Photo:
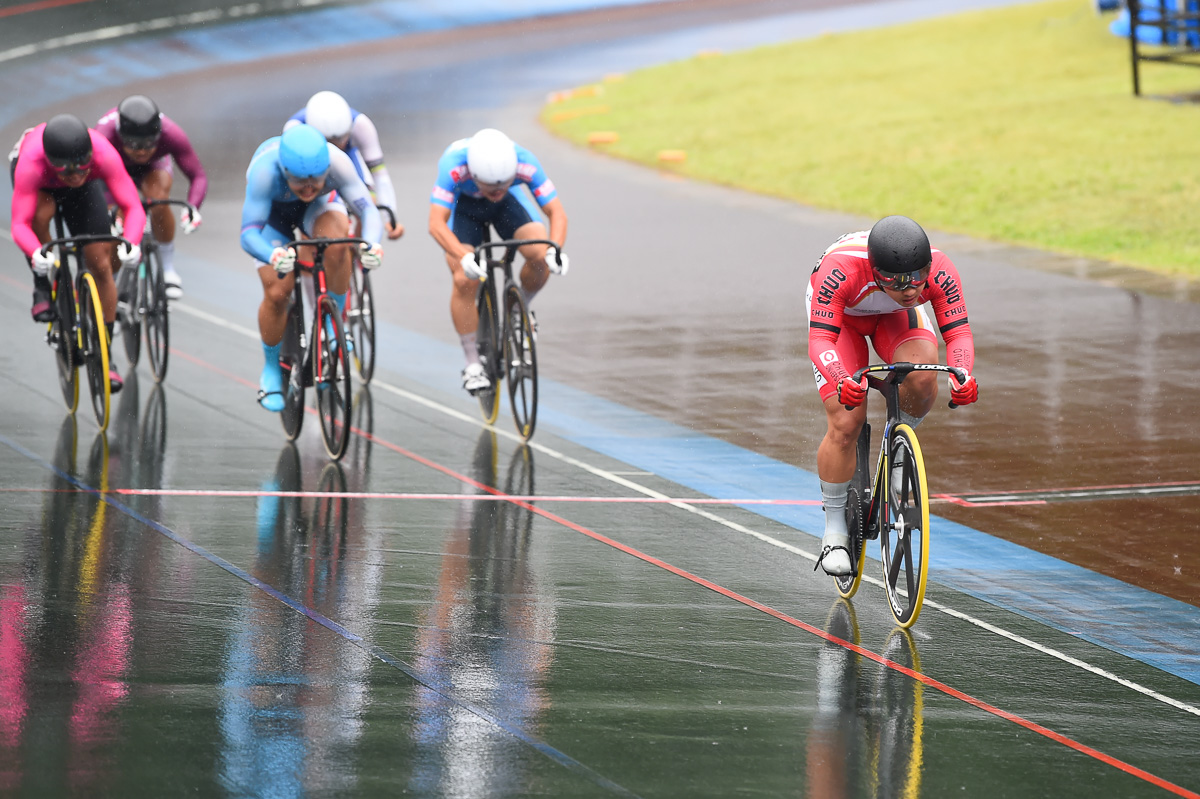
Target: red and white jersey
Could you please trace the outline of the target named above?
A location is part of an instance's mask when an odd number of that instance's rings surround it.
[[[896,313],[917,314],[924,303],[931,302],[937,326],[946,344],[948,365],[972,371],[974,348],[961,281],[955,266],[943,252],[933,247],[930,278],[920,293],[918,304],[911,308],[901,305],[878,286],[867,256],[867,230],[844,235],[827,249],[812,272],[808,290],[810,358],[823,377],[833,385],[849,373],[839,359],[830,356],[849,317],[865,317]]]

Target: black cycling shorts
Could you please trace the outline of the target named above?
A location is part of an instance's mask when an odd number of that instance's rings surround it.
[[[451,220],[451,229],[460,242],[474,247],[483,243],[485,230],[489,224],[494,227],[502,239],[513,239],[517,229],[533,220],[529,212],[515,195],[510,191],[502,200],[494,203],[484,198],[461,196],[456,201]]]

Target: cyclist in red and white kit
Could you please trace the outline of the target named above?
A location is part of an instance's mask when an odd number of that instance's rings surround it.
[[[940,363],[936,336],[923,304],[930,301],[947,350],[947,363],[969,373],[965,384],[950,376],[951,400],[960,406],[975,402],[979,393],[973,376],[974,348],[960,276],[947,255],[931,247],[923,228],[905,216],[889,216],[877,222],[871,230],[844,235],[826,250],[812,273],[805,301],[809,317],[809,353],[817,385],[827,415],[828,429],[818,449],[817,461],[826,521],[819,564],[832,576],[851,574],[849,536],[845,521],[848,487],[856,466],[856,442],[866,416],[867,381],[855,382],[851,374],[868,364],[867,337],[880,358],[887,362]],[[937,397],[936,373],[911,373],[899,387],[901,420],[913,427],[928,413]]]

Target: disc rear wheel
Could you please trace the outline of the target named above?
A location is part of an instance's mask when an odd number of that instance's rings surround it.
[[[344,453],[349,438],[352,389],[349,359],[340,314],[334,301],[326,296],[319,301],[312,334],[313,350],[312,366],[314,387],[324,443],[329,456],[335,460],[340,459]]]
[[[533,434],[536,424],[538,391],[536,350],[532,324],[522,292],[515,286],[509,286],[505,294],[505,318],[504,363],[510,401],[517,429],[524,440],[528,440]]]
[[[139,359],[141,346],[141,321],[139,311],[139,304],[141,300],[137,270],[130,267],[123,267],[118,273],[117,284],[118,294],[117,321],[122,340],[123,348],[130,366],[137,366]]]
[[[900,424],[895,429],[889,443],[885,517],[881,525],[880,535],[886,592],[890,607],[897,623],[903,628],[911,627],[919,615],[925,595],[928,570],[929,524],[926,477],[921,450],[913,430],[908,425]]]

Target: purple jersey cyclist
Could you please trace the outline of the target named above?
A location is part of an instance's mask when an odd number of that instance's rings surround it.
[[[176,162],[189,180],[188,202],[198,210],[208,190],[206,173],[188,138],[180,126],[160,112],[154,101],[144,95],[131,95],[99,119],[96,130],[111,142],[121,155],[126,169],[146,200],[168,199],[173,184],[172,161]],[[173,264],[175,221],[169,205],[152,207],[149,215],[154,236],[158,243],[168,299],[177,299],[182,295],[181,280]],[[198,211],[194,214],[184,209],[180,221],[186,234],[193,231],[202,223]]]
[[[568,257],[560,252],[567,232],[567,217],[554,185],[531,152],[511,141],[506,135],[490,127],[451,144],[439,159],[437,180],[432,192],[429,222],[430,233],[442,248],[454,281],[451,302],[452,321],[460,337],[467,365],[462,373],[463,387],[473,395],[490,387],[490,380],[479,359],[476,344],[478,317],[475,305],[477,282],[485,273],[485,267],[475,260],[474,247],[482,243],[487,226],[493,226],[502,239],[549,239],[559,244],[555,249],[544,245],[528,245],[520,249],[525,261],[520,273],[520,283],[529,303],[548,281],[549,273],[566,274],[568,267]],[[549,236],[541,219],[543,212],[549,220]],[[526,184],[528,193],[516,184]]]

